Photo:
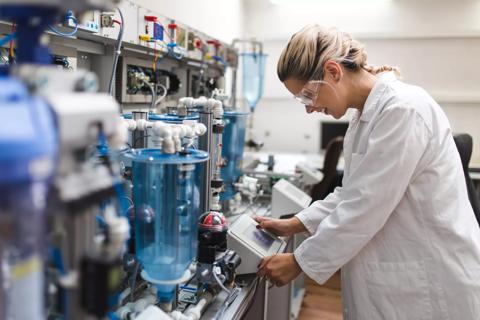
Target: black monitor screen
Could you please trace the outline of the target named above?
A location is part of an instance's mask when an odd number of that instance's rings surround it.
[[[344,137],[346,133],[349,123],[347,122],[342,122],[338,121],[340,122],[321,122],[320,125],[320,132],[321,144],[320,146],[322,150],[326,149],[327,146],[330,141],[339,136],[340,136]]]

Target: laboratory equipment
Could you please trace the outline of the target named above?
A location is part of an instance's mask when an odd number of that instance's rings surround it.
[[[235,251],[241,258],[242,262],[237,269],[237,274],[241,274],[256,273],[258,270],[258,265],[262,259],[273,254],[282,253],[286,246],[286,243],[283,239],[268,232],[257,228],[258,223],[249,216],[247,215],[240,215],[236,221],[229,227],[227,238],[228,244],[228,248]]]
[[[202,212],[212,211],[220,211],[220,194],[223,189],[223,182],[221,178],[221,168],[223,165],[221,154],[223,134],[224,127],[223,118],[224,111],[222,102],[228,98],[223,91],[214,90],[213,98],[208,99],[204,97],[197,98],[189,97],[180,98],[177,108],[179,115],[186,115],[188,110],[195,108],[199,109],[199,122],[205,126],[207,132],[199,140],[198,148],[209,153],[210,158],[202,177],[203,185],[201,191],[202,197],[200,206]]]
[[[235,195],[234,185],[242,174],[242,162],[245,143],[245,137],[248,113],[237,112],[233,111],[228,111],[224,113],[225,128],[223,136],[223,141],[222,156],[225,163],[221,173],[222,178],[225,186],[225,190],[221,196],[221,201],[230,199]]]
[[[279,218],[283,215],[290,214],[295,214],[309,206],[312,200],[312,198],[300,189],[295,186],[285,179],[281,179],[273,186],[272,193],[272,206],[271,215],[275,218]]]
[[[248,103],[252,114],[257,104],[263,93],[263,84],[265,68],[266,56],[263,52],[263,44],[259,41],[252,39],[233,39],[232,46],[234,49],[236,45],[241,44],[247,45],[246,51],[240,55],[242,58],[243,70],[242,68],[243,76],[243,94]],[[233,109],[239,109],[236,102],[237,92],[236,93],[237,86],[237,77],[238,67],[235,63],[232,67],[232,75],[231,100],[229,104]]]
[[[262,97],[264,89],[264,77],[266,61],[267,55],[260,53],[252,52],[254,53],[243,53],[241,54],[243,66],[243,94],[250,108],[250,111],[253,113],[259,100]]]
[[[30,96],[25,85],[16,79],[0,78],[0,118],[5,119],[0,127],[0,198],[0,258],[3,266],[0,270],[0,319],[43,319],[44,293],[43,253],[46,246],[46,196],[52,179],[58,148],[56,144],[57,135],[54,129],[54,120],[47,105],[44,101]]]
[[[102,304],[108,297],[103,300],[87,301],[80,298],[105,289],[98,283],[95,292],[85,283],[86,269],[98,276],[98,264],[105,263],[114,269],[128,232],[128,222],[117,215],[110,202],[115,194],[115,167],[105,158],[103,163],[92,163],[89,150],[101,140],[115,148],[123,143],[117,118],[118,105],[107,95],[97,94],[97,81],[93,74],[85,71],[74,73],[47,66],[51,58],[42,34],[47,27],[54,23],[59,11],[69,8],[80,11],[99,8],[99,3],[90,1],[3,1],[0,7],[1,17],[17,22],[17,64],[1,70],[6,77],[2,86],[12,90],[8,99],[2,102],[0,107],[12,115],[4,121],[15,119],[14,125],[4,125],[0,131],[1,139],[15,148],[7,148],[5,158],[19,156],[17,163],[8,173],[13,175],[28,172],[33,177],[37,175],[48,177],[55,167],[55,174],[52,178],[53,186],[49,189],[38,176],[30,181],[35,182],[28,191],[26,180],[23,185],[11,181],[5,186],[5,208],[9,205],[9,211],[15,212],[16,219],[2,223],[2,227],[13,226],[11,234],[14,239],[24,238],[16,250],[11,251],[16,257],[11,260],[22,265],[14,273],[14,281],[20,284],[8,305],[17,310],[7,315],[7,319],[35,319],[44,317],[44,296],[47,292],[43,286],[43,254],[46,250],[39,250],[43,241],[39,237],[46,229],[46,216],[41,214],[45,205],[49,203],[51,243],[62,254],[57,254],[54,265],[58,270],[52,285],[56,290],[63,289],[62,294],[69,303],[63,303],[63,315],[69,319],[85,319],[87,315],[104,316],[110,305]],[[95,212],[100,212],[100,203],[104,204],[106,231],[98,234],[108,237],[109,241],[95,240]],[[47,153],[42,161],[34,159],[53,139],[52,146],[60,152],[51,164]],[[29,90],[18,90],[19,86],[10,86],[20,81]],[[22,190],[24,199],[14,202],[11,192],[17,197],[21,195]],[[115,282],[109,281],[109,288],[115,288]],[[24,149],[20,156],[16,148]],[[13,280],[1,275],[2,280]],[[29,220],[25,210],[32,214]],[[113,4],[109,0],[101,5]],[[28,146],[24,145],[25,140],[30,140]],[[47,192],[51,197],[47,203]],[[2,254],[2,260],[9,256]],[[55,132],[54,140],[50,132]]]
[[[295,172],[300,173],[301,177],[298,179],[300,179],[300,183],[304,186],[309,186],[314,185],[322,181],[323,177],[323,173],[305,162],[299,162],[295,167]]]
[[[152,123],[158,121],[169,124],[174,124],[193,123],[198,122],[198,115],[191,115],[183,116],[168,114],[160,114],[150,113],[142,111],[132,111],[132,113],[121,115],[125,120],[144,121]],[[150,127],[135,126],[135,129],[131,129],[132,133],[128,138],[129,145],[135,148],[145,148],[154,146],[153,138],[154,134]],[[195,141],[193,145],[197,146],[197,141]]]
[[[132,159],[133,189],[133,198],[135,209],[136,254],[143,266],[142,277],[149,282],[155,284],[158,290],[157,294],[160,301],[168,311],[171,306],[175,291],[176,284],[189,278],[188,268],[196,254],[197,222],[200,213],[199,172],[203,169],[203,165],[208,159],[208,153],[192,149],[185,152],[168,154],[156,149],[141,149],[132,151],[126,156]]]
[[[203,289],[204,285],[225,287],[233,283],[236,269],[241,263],[241,259],[235,251],[227,250],[227,237],[228,225],[222,213],[213,211],[204,214],[199,218],[198,251],[197,260],[196,279],[199,284],[196,291],[200,294]]]

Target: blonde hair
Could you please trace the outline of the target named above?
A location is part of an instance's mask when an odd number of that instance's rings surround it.
[[[394,71],[397,75],[401,75],[398,67],[386,66],[369,66],[367,63],[367,54],[363,45],[359,42],[353,39],[351,35],[334,28],[325,28],[318,25],[309,25],[293,35],[288,44],[282,52],[277,65],[277,73],[279,78],[282,82],[290,78],[306,81],[313,80],[322,80],[324,63],[329,60],[333,60],[349,70],[356,71],[363,69],[373,74],[377,74],[387,71]]]

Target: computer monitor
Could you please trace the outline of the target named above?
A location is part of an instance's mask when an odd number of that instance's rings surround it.
[[[348,128],[349,123],[342,121],[321,121],[320,124],[320,149],[325,150],[329,142],[333,139],[339,136],[344,137]]]

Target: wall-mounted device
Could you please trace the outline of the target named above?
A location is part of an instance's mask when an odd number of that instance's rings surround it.
[[[273,187],[272,194],[272,208],[271,213],[273,218],[280,218],[282,215],[296,213],[306,208],[311,204],[312,198],[304,192],[286,180],[281,178]]]
[[[235,251],[242,259],[240,266],[236,270],[237,274],[241,274],[256,273],[258,269],[257,267],[259,263],[264,257],[283,252],[286,246],[286,242],[281,238],[265,231],[257,228],[258,223],[249,216],[244,214],[239,217],[230,227],[228,231],[227,238],[228,248]]]
[[[101,19],[101,15],[99,11],[87,11],[77,18],[79,20],[76,22],[70,19],[66,22],[66,26],[73,28],[78,27],[78,29],[92,33],[97,33],[100,31]]]
[[[174,73],[167,70],[160,69],[154,70],[151,61],[126,56],[120,58],[116,78],[116,87],[121,89],[116,92],[116,99],[122,103],[149,103],[151,100],[151,91],[147,85],[136,77],[136,74],[141,73],[145,74],[145,80],[147,81],[156,88],[158,94],[163,94],[164,86],[167,90],[167,95],[173,95],[177,93],[183,85],[179,77]]]

